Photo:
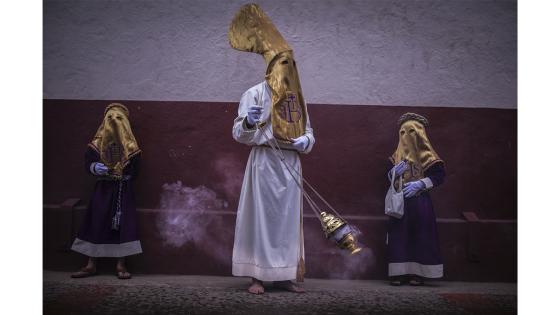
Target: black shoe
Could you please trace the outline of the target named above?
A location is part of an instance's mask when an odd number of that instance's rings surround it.
[[[403,276],[393,276],[395,277],[390,277],[390,285],[395,286],[400,286],[406,283],[406,278]]]
[[[410,279],[409,283],[410,285],[415,286],[423,286],[424,284],[424,280],[419,276],[414,276]]]

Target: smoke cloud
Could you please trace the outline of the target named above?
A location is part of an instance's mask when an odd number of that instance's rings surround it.
[[[227,231],[232,230],[232,227],[226,226],[223,219],[223,214],[215,211],[222,211],[228,207],[228,202],[220,199],[214,191],[204,186],[200,186],[193,188],[183,185],[181,181],[176,182],[163,184],[160,200],[160,212],[156,224],[165,245],[176,247],[181,247],[190,243],[210,256],[224,264],[229,262],[231,258],[231,250],[228,246],[231,242],[231,235]]]
[[[231,259],[235,223],[234,214],[229,207],[236,208],[236,204],[229,204],[228,200],[234,202],[238,199],[241,186],[243,164],[230,156],[225,156],[213,162],[214,169],[221,176],[215,184],[215,188],[220,191],[221,197],[213,190],[203,185],[194,187],[185,186],[181,181],[163,184],[160,197],[159,212],[156,223],[157,228],[164,245],[179,248],[185,246],[193,246],[221,264],[230,265]],[[353,279],[368,278],[368,273],[372,271],[376,263],[376,258],[372,250],[360,244],[362,251],[355,255],[350,255],[348,251],[339,249],[334,241],[324,239],[322,232],[316,233],[306,233],[305,244],[307,249],[316,248],[305,255],[327,254],[327,259],[320,268],[328,269],[328,277],[335,279]],[[362,233],[356,226],[348,225],[359,241]],[[316,229],[321,225],[318,221],[312,229]],[[229,216],[234,219],[228,221]]]
[[[375,264],[375,257],[372,250],[366,247],[362,247],[362,249],[359,253],[352,255],[347,251],[340,250],[335,253],[334,259],[338,261],[338,268],[332,268],[329,273],[329,278],[338,279],[356,279],[365,278],[368,272],[370,272]]]
[[[348,250],[340,249],[332,238],[327,240],[324,237],[322,230],[319,233],[316,226],[312,227],[315,231],[307,233],[305,241],[306,248],[314,248],[307,254],[320,255],[322,263],[318,267],[329,279],[361,279],[368,278],[376,265],[376,258],[372,249],[359,241],[364,237],[362,233],[357,226],[349,224],[349,229],[358,240],[358,246],[363,249],[358,253],[351,255]]]
[[[218,190],[223,191],[228,200],[232,201],[234,200],[238,200],[240,193],[243,180],[245,165],[243,160],[232,154],[225,154],[213,161],[213,168],[215,172],[219,177],[219,180],[215,183]]]

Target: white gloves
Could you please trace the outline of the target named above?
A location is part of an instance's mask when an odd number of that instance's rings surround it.
[[[93,162],[90,167],[90,171],[95,175],[107,175],[109,170],[107,166],[102,163],[97,162]]]
[[[306,136],[304,135],[294,139],[290,139],[292,142],[293,147],[300,152],[304,152],[307,148],[309,144],[310,139]]]
[[[250,125],[250,127],[254,126],[260,119],[260,117],[262,113],[263,108],[261,106],[253,105],[251,106],[250,106],[246,117],[248,125]]]

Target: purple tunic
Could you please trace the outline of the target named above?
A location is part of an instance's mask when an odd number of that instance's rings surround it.
[[[130,158],[129,164],[123,170],[123,177],[129,175],[130,179],[122,181],[121,196],[121,214],[119,230],[112,230],[112,219],[117,209],[117,202],[119,190],[119,181],[111,180],[104,180],[102,176],[97,176],[97,180],[92,197],[80,230],[72,246],[72,250],[76,251],[91,257],[122,257],[142,253],[141,245],[137,235],[135,198],[133,188],[133,182],[139,171],[140,154]],[[101,162],[98,152],[88,146],[85,156],[85,169],[92,176],[90,169],[91,162]]]
[[[443,276],[443,264],[440,252],[439,241],[436,218],[433,208],[432,201],[428,192],[424,191],[418,195],[404,199],[404,216],[400,219],[390,217],[388,227],[387,242],[388,246],[389,276],[394,276],[412,274],[428,278],[439,278]],[[425,177],[429,178],[435,187],[443,183],[445,175],[443,163],[438,162],[427,169],[424,173]]]

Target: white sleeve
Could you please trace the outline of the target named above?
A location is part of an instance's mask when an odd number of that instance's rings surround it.
[[[232,135],[235,140],[241,143],[249,145],[255,145],[254,139],[257,128],[254,125],[253,128],[248,128],[246,118],[249,106],[256,104],[258,102],[258,98],[249,90],[243,94],[239,105],[238,112],[238,116],[234,120],[234,124],[232,130]]]
[[[433,183],[429,177],[426,177],[419,180],[422,181],[425,185],[425,189],[427,190],[433,188]]]
[[[316,141],[314,137],[313,130],[311,127],[309,115],[309,113],[307,113],[307,118],[306,127],[304,135],[309,139],[309,142],[307,146],[303,152],[302,153],[306,154],[310,153]]]

